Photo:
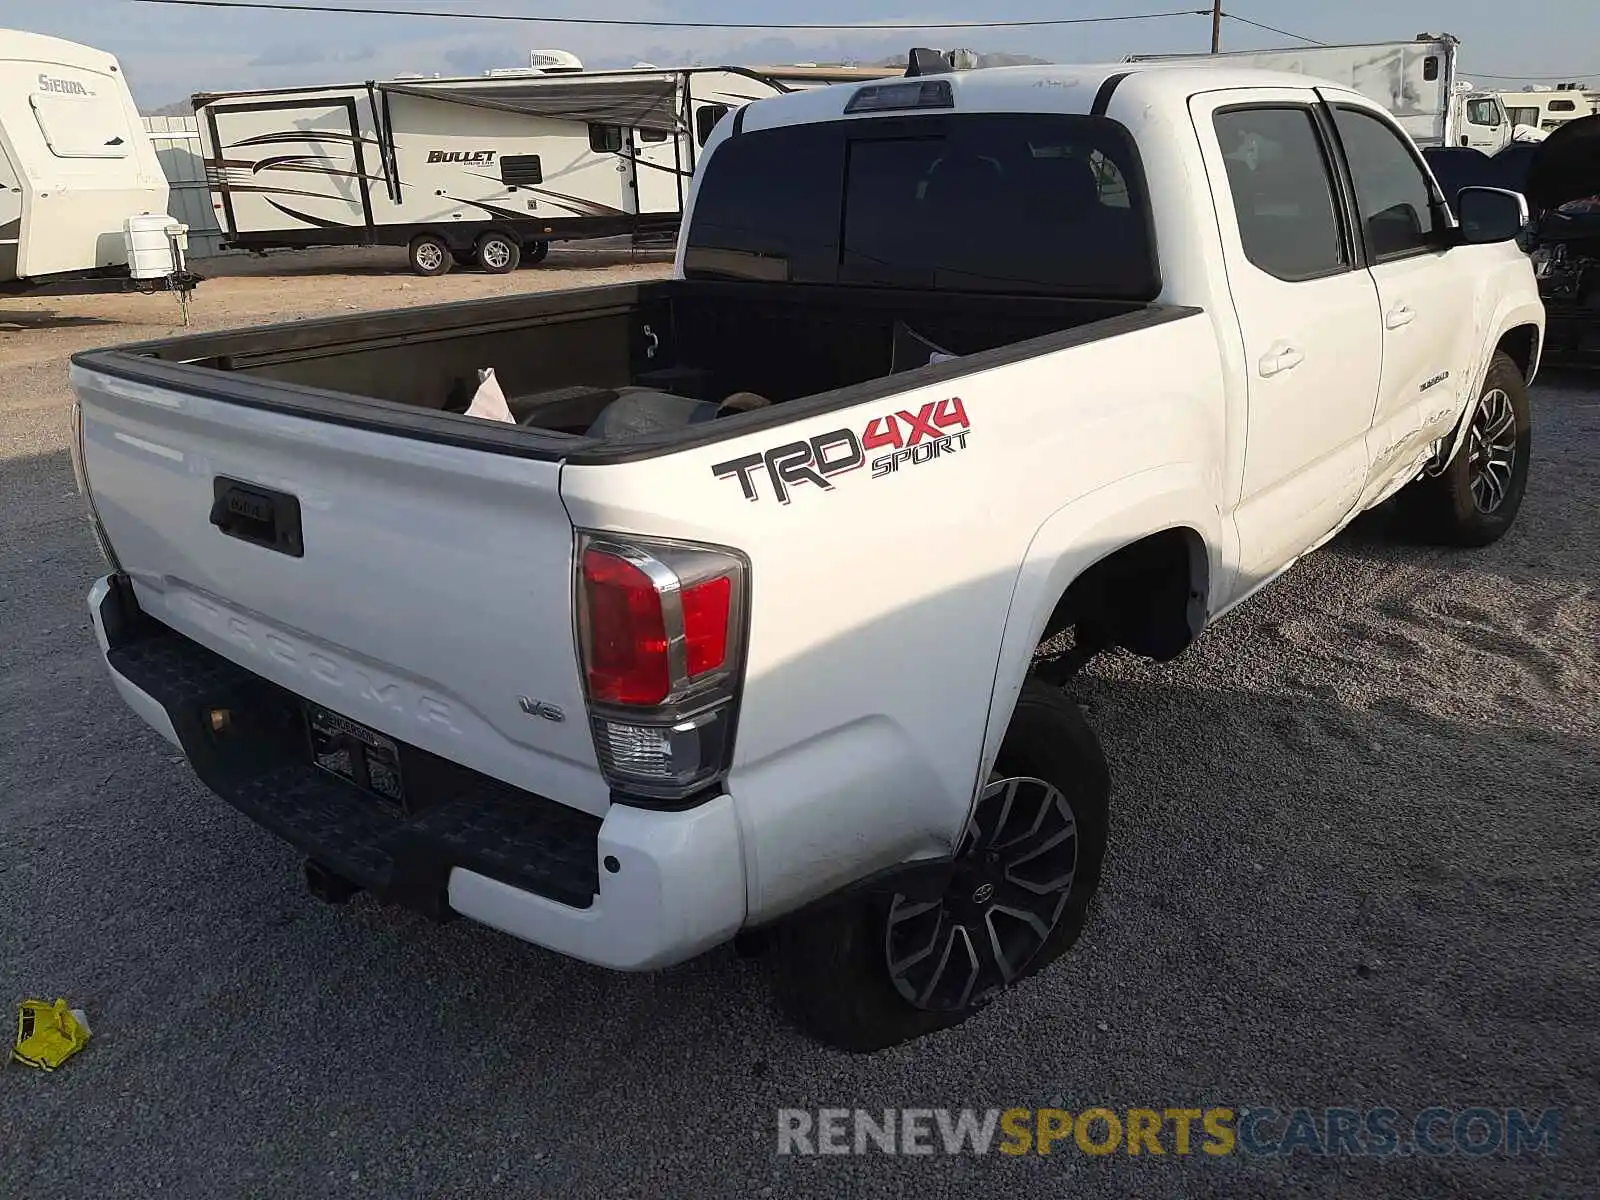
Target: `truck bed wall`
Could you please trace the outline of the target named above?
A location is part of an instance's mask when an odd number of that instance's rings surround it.
[[[345,318],[236,333],[177,339],[152,348],[161,356],[283,382],[437,409],[459,404],[477,383],[477,370],[491,366],[508,397],[582,385],[605,389],[641,381],[714,400],[738,390],[756,391],[776,403],[889,375],[897,320],[953,354],[969,354],[1058,332],[1139,308],[1133,303],[1074,299],[895,292],[862,289],[686,281],[667,281]]]

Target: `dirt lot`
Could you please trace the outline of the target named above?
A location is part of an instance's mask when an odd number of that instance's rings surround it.
[[[1553,374],[1534,391],[1536,462],[1519,527],[1489,551],[1454,554],[1396,544],[1373,519],[1307,561],[1165,668],[1109,658],[1076,686],[1111,755],[1119,805],[1106,885],[1087,934],[1069,959],[958,1030],[867,1059],[831,1054],[799,1040],[771,1012],[759,966],[722,951],[660,976],[615,977],[458,921],[443,927],[362,901],[331,910],[305,896],[294,854],[205,793],[166,744],[123,709],[96,657],[82,596],[100,569],[67,458],[67,353],[91,345],[160,336],[177,311],[166,297],[0,304],[0,927],[0,1003],[64,994],[90,1011],[96,1040],[54,1076],[0,1067],[0,1196],[323,1195],[1001,1195],[1135,1194],[1146,1197],[1590,1197],[1600,1172],[1600,849],[1600,386]],[[1099,1106],[1396,1109],[1404,1126],[1427,1107],[1562,1110],[1554,1154],[1335,1159],[1088,1156],[1067,1147],[1047,1158],[777,1158],[777,1108]],[[620,256],[556,252],[547,266],[494,278],[464,271],[433,281],[392,272],[394,255],[355,253],[230,262],[197,295],[197,328],[633,277],[666,269]]]

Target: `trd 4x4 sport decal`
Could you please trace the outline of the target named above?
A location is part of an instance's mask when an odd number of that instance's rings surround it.
[[[711,469],[717,478],[737,480],[746,501],[759,500],[758,473],[764,471],[776,500],[787,505],[793,488],[808,483],[832,491],[834,477],[869,465],[868,452],[889,447],[889,452],[870,458],[871,478],[882,478],[905,467],[921,465],[966,448],[970,425],[960,397],[925,403],[916,414],[904,410],[871,419],[859,436],[852,428],[842,428],[713,465]]]

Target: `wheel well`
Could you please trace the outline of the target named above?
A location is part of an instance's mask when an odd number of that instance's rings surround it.
[[[1041,639],[1046,642],[1069,628],[1076,628],[1078,645],[1094,643],[1117,646],[1158,661],[1170,660],[1187,647],[1204,628],[1209,592],[1209,560],[1202,536],[1191,528],[1172,528],[1147,536],[1125,546],[1093,564],[1071,583],[1057,602]]]
[[[1529,378],[1538,346],[1538,329],[1532,325],[1522,325],[1507,331],[1500,340],[1497,349],[1505,352],[1516,364],[1525,381]]]

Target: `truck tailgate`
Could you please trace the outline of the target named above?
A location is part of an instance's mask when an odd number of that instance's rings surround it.
[[[572,602],[573,528],[558,494],[561,462],[494,453],[232,403],[172,388],[158,388],[74,366],[73,383],[82,411],[84,464],[96,510],[142,608],[159,621],[260,676],[351,720],[514,785],[597,814],[606,809],[609,795],[596,765],[574,644]]]

